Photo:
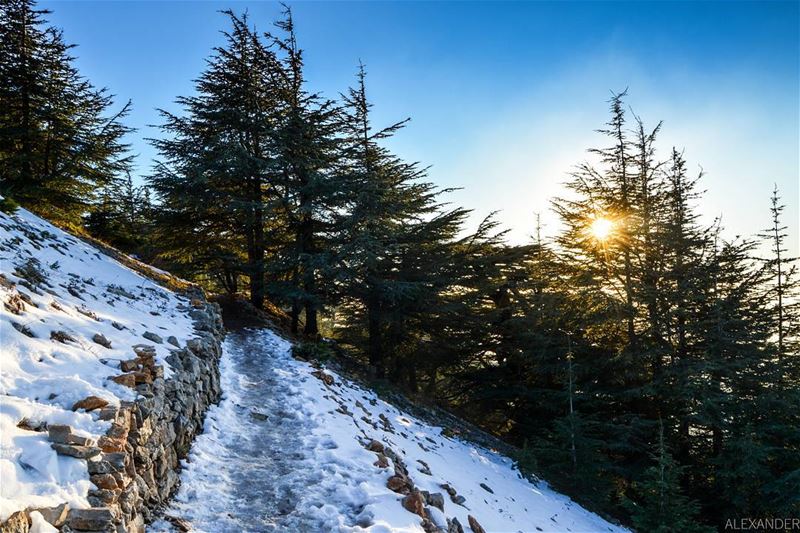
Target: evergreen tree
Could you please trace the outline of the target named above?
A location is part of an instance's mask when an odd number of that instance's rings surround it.
[[[130,110],[130,102],[114,113],[110,113],[114,98],[104,89],[97,89],[77,71],[70,51],[73,47],[64,43],[61,31],[48,25],[45,18],[49,11],[36,9],[34,0],[4,0],[0,9],[0,193],[13,198],[26,207],[55,221],[77,227],[83,214],[91,209],[97,189],[121,176],[129,169],[131,158],[123,138],[131,130],[121,122]]]
[[[344,265],[345,325],[342,332],[348,341],[364,350],[377,376],[384,377],[391,368],[393,380],[399,381],[401,372],[415,381],[416,374],[401,357],[413,350],[415,338],[424,328],[423,316],[440,306],[438,297],[451,283],[447,270],[452,258],[449,249],[467,212],[461,208],[445,211],[437,199],[444,191],[423,180],[426,172],[416,164],[403,162],[378,143],[398,131],[406,121],[378,130],[373,129],[370,120],[371,105],[366,96],[365,68],[361,65],[356,84],[344,97],[343,131],[345,136],[346,178],[350,191],[356,191],[344,222],[339,254]]]
[[[683,495],[681,487],[681,478],[683,474],[683,468],[676,464],[669,451],[664,436],[663,425],[660,425],[658,442],[656,452],[652,458],[655,464],[647,469],[642,480],[634,485],[634,490],[639,493],[640,503],[633,503],[628,499],[627,506],[631,512],[633,525],[637,530],[658,533],[710,533],[714,529],[698,524],[699,504]]]
[[[275,132],[276,167],[280,168],[278,184],[280,190],[281,214],[285,219],[285,232],[288,239],[270,263],[272,276],[269,291],[277,301],[288,301],[291,308],[291,331],[298,333],[301,309],[305,316],[304,334],[316,337],[319,331],[318,314],[331,295],[320,284],[323,278],[331,280],[334,266],[330,250],[347,193],[337,176],[340,139],[337,135],[339,126],[339,110],[336,103],[306,89],[303,52],[298,46],[291,11],[286,7],[284,19],[275,24],[284,36],[267,34],[267,40],[281,55],[281,62],[276,71],[277,96],[281,110],[280,119]]]
[[[226,10],[232,28],[225,36],[227,45],[215,48],[206,68],[196,82],[197,95],[176,100],[184,107],[185,117],[163,111],[165,138],[152,140],[162,157],[149,181],[161,201],[158,232],[163,248],[162,255],[195,275],[223,281],[222,285],[229,293],[238,287],[237,279],[241,274],[248,277],[250,301],[257,307],[263,306],[265,297],[266,250],[270,243],[284,239],[279,230],[271,231],[272,213],[280,211],[275,139],[280,110],[277,93],[277,61],[273,52],[266,47],[245,16],[240,17]]]

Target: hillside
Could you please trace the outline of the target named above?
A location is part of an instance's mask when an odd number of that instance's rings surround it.
[[[67,525],[74,531],[100,530],[141,531],[178,485],[173,466],[183,468],[174,501],[147,530],[241,531],[456,532],[622,531],[542,484],[523,479],[509,458],[453,436],[446,428],[432,426],[400,410],[333,371],[291,357],[291,343],[268,329],[249,329],[230,334],[219,352],[197,350],[198,340],[209,343],[216,326],[198,319],[214,310],[189,295],[174,293],[97,250],[21,209],[14,216],[0,214],[2,373],[0,377],[0,492],[1,531],[54,531]],[[183,432],[183,426],[200,428],[205,406],[222,386],[222,401],[207,412],[202,433],[189,448],[193,431]],[[115,449],[112,437],[124,412],[131,412],[121,444]],[[100,472],[117,457],[121,464],[119,472]],[[110,513],[108,523],[99,523],[98,509]],[[68,439],[60,443],[58,432],[66,428]],[[217,355],[221,374],[215,382]],[[180,407],[197,401],[197,409]]]
[[[217,326],[205,315],[212,308],[202,300],[202,295],[176,294],[21,208],[14,215],[0,214],[0,345],[0,521],[29,522],[35,531],[52,531],[43,516],[60,525],[70,516],[72,530],[94,529],[102,513],[83,513],[94,521],[80,521],[78,511],[93,508],[108,509],[113,520],[132,531],[140,528],[149,511],[168,495],[178,478],[169,479],[181,447],[186,447],[201,421],[205,406],[216,397],[215,361],[202,352],[212,352]],[[168,425],[183,415],[185,426],[170,432]],[[192,407],[163,403],[190,397]],[[121,462],[117,471],[105,465],[112,459]],[[197,368],[185,368],[187,361]]]

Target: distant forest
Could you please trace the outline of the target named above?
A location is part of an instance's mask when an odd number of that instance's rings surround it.
[[[97,88],[75,68],[72,48],[32,0],[1,0],[0,37],[0,208],[11,213],[18,204],[76,232],[87,234],[221,294],[240,295],[256,306],[281,309],[306,356],[359,359],[377,380],[454,411],[517,447],[519,467],[544,479],[585,506],[645,532],[696,532],[724,528],[727,521],[745,517],[800,517],[800,316],[796,261],[788,254],[780,193],[764,199],[764,228],[754,228],[752,237],[728,240],[719,222],[705,225],[700,218],[702,176],[690,172],[682,149],[657,149],[660,123],[648,126],[625,105],[625,93],[615,94],[588,163],[577,160],[562,197],[551,200],[564,229],[548,238],[537,229],[531,243],[513,246],[491,216],[471,231],[465,226],[469,211],[447,203],[447,192],[430,181],[425,166],[399,158],[384,143],[407,124],[374,125],[365,65],[356,65],[353,86],[333,99],[313,91],[304,78],[304,58],[288,8],[269,32],[257,32],[246,15],[226,10],[225,44],[212,50],[195,82],[196,94],[177,97],[180,113],[161,112],[161,136],[151,141],[161,155],[142,186],[133,181],[126,115],[131,104],[119,105],[108,91]]]

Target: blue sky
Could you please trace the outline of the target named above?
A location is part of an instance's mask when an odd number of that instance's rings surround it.
[[[791,228],[791,252],[798,254],[800,155],[800,2],[608,2],[294,2],[292,6],[312,88],[334,97],[351,83],[359,59],[366,63],[377,124],[412,117],[411,124],[390,143],[404,157],[431,165],[430,179],[444,187],[463,187],[449,197],[454,202],[475,210],[473,224],[495,209],[517,243],[533,233],[534,212],[541,212],[548,232],[557,231],[557,221],[547,213],[549,199],[558,193],[572,166],[586,158],[586,149],[604,142],[594,131],[606,121],[609,91],[629,88],[629,104],[647,122],[665,121],[661,144],[664,156],[673,145],[684,149],[691,169],[704,169],[707,194],[700,207],[707,219],[722,215],[727,235],[751,235],[768,223],[768,196],[777,182],[787,205],[786,222]],[[218,9],[248,10],[254,23],[266,29],[281,9],[273,2],[62,1],[40,2],[54,11],[49,20],[64,29],[66,41],[77,44],[78,67],[96,84],[108,87],[121,100],[133,99],[134,109],[129,122],[139,130],[132,138],[140,176],[147,173],[155,153],[142,139],[158,133],[147,125],[159,122],[156,106],[176,111],[174,97],[193,93],[192,79],[200,73],[210,49],[220,42],[225,20]]]

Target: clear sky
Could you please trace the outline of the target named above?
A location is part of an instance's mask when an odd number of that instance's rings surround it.
[[[800,155],[800,2],[593,1],[589,2],[353,2],[291,2],[301,45],[306,50],[307,72],[311,87],[333,97],[350,85],[359,58],[368,66],[370,92],[378,125],[411,116],[411,123],[390,144],[402,156],[431,166],[430,180],[447,187],[464,187],[449,199],[475,210],[473,223],[495,209],[516,243],[524,241],[533,231],[534,212],[540,212],[550,234],[558,225],[547,212],[549,199],[558,193],[572,166],[586,158],[586,149],[604,142],[594,131],[606,121],[609,92],[629,88],[629,105],[649,124],[664,120],[661,146],[665,156],[673,145],[684,149],[691,168],[705,170],[707,195],[699,207],[709,219],[722,214],[727,236],[751,235],[768,223],[768,196],[777,182],[787,204],[786,223],[791,227],[791,253],[798,254]],[[137,175],[146,175],[155,154],[143,139],[155,135],[156,106],[176,111],[174,97],[193,93],[193,82],[226,22],[219,9],[249,10],[251,20],[264,29],[279,15],[280,5],[270,2],[231,2],[81,1],[41,1],[40,6],[54,10],[49,20],[63,28],[67,41],[77,44],[78,67],[97,85],[107,86],[121,100],[133,99],[134,110],[129,123],[139,130],[131,139],[138,157]]]

